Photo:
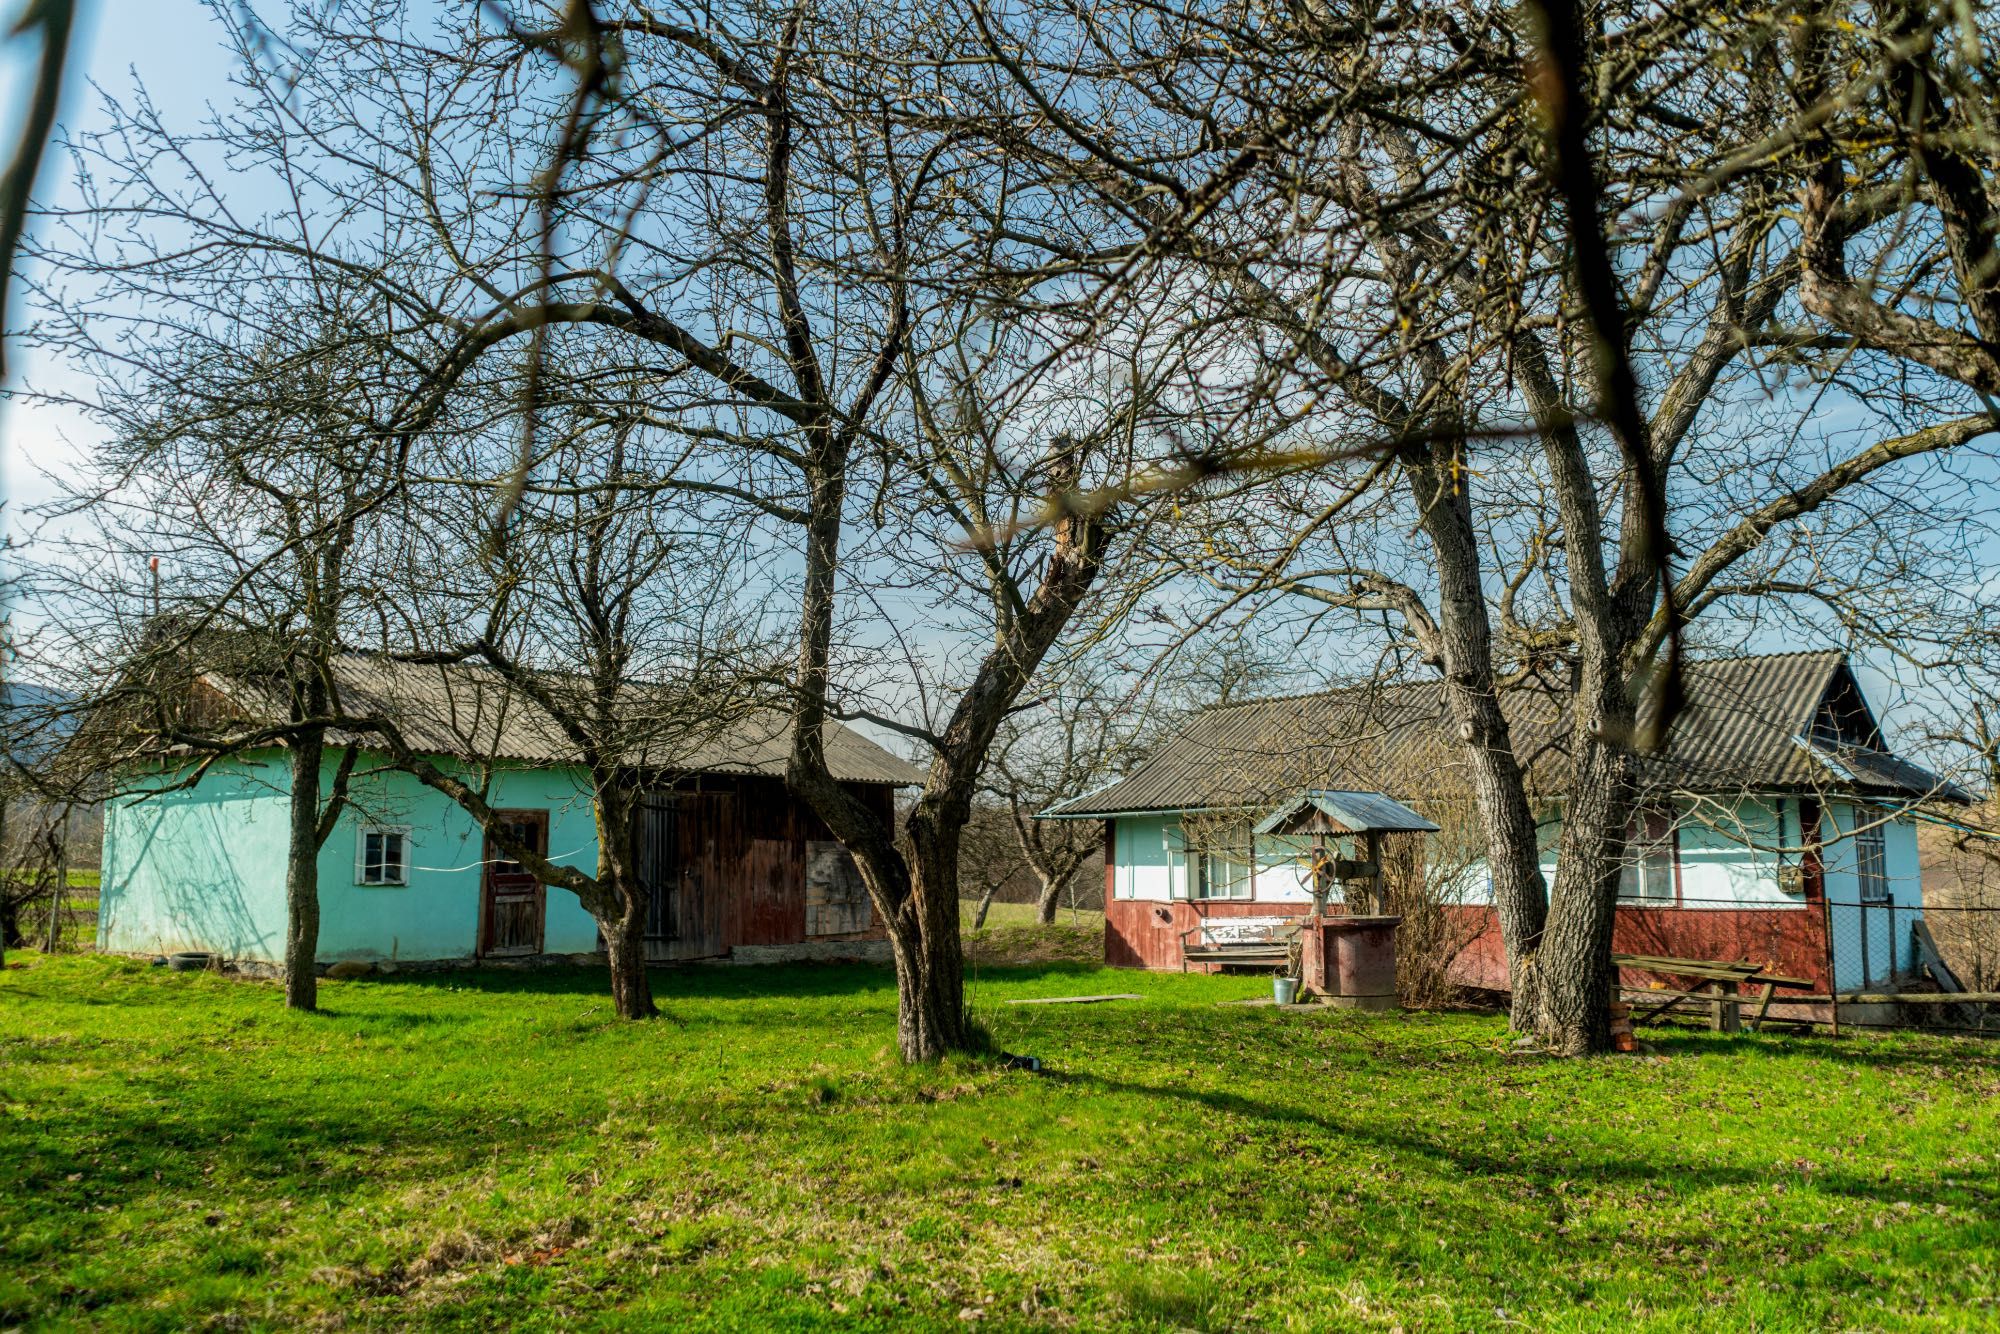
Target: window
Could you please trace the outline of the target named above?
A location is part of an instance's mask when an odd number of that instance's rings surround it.
[[[1251,898],[1250,870],[1247,857],[1226,852],[1208,852],[1201,858],[1202,874],[1197,896],[1204,899],[1247,899]]]
[[[1884,902],[1891,898],[1886,867],[1886,853],[1883,827],[1878,824],[1855,833],[1854,837],[1859,898],[1865,902]]]
[[[1184,825],[1183,830],[1189,874],[1189,897],[1200,900],[1251,899],[1251,871],[1250,862],[1251,832],[1248,825],[1216,820],[1191,829]]]
[[[1621,874],[1619,895],[1621,902],[1670,906],[1677,901],[1676,868],[1676,840],[1670,813],[1650,808],[1635,816],[1627,831],[1627,855]]]
[[[1189,872],[1190,858],[1185,836],[1181,828],[1175,825],[1167,825],[1163,837],[1167,860],[1168,880],[1168,898],[1178,900],[1190,898]]]
[[[382,886],[401,886],[407,884],[409,833],[408,827],[364,826],[358,833],[355,881],[359,885]]]

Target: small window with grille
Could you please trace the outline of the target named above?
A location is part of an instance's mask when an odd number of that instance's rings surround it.
[[[1886,865],[1886,852],[1883,828],[1879,824],[1856,832],[1854,836],[1857,875],[1860,899],[1865,902],[1884,902],[1891,897]]]

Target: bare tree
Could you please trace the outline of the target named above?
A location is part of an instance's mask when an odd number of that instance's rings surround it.
[[[19,137],[0,175],[0,378],[6,374],[4,337],[14,263],[30,211],[30,199],[60,101],[75,13],[74,0],[27,0],[7,30],[11,42],[33,38],[39,45],[35,74],[21,108]]]
[[[742,540],[716,536],[714,512],[661,501],[681,454],[635,415],[609,418],[594,397],[588,404],[551,409],[527,468],[519,468],[508,440],[498,449],[470,442],[442,483],[433,532],[450,548],[476,554],[399,657],[433,664],[439,673],[436,699],[397,702],[354,724],[383,739],[395,764],[460,804],[496,846],[543,884],[571,892],[595,918],[606,946],[616,1013],[632,1020],[656,1014],[646,969],[647,894],[639,863],[641,807],[648,793],[673,784],[713,744],[774,703],[767,687],[778,661],[751,589],[756,571]],[[596,833],[596,864],[590,871],[562,863],[545,850],[526,845],[493,797],[492,783],[506,756],[499,737],[519,726],[554,738],[587,777]],[[450,755],[474,760],[470,772],[414,737],[456,734]]]
[[[1236,462],[1300,479],[1292,529],[1263,525],[1248,554],[1185,562],[1235,600],[1277,588],[1407,644],[1409,664],[1438,672],[1480,812],[1513,981],[1515,1020],[1560,1053],[1604,1047],[1611,926],[1639,755],[1673,723],[1682,632],[1690,616],[1751,592],[1730,576],[1773,536],[1880,480],[1901,461],[1960,447],[1994,425],[1984,410],[1943,418],[1914,404],[1859,449],[1810,430],[1807,399],[1748,462],[1726,462],[1748,436],[1728,415],[1765,399],[1765,347],[1797,353],[1779,318],[1799,286],[1800,254],[1781,212],[1800,125],[1784,76],[1786,25],[1746,13],[1718,23],[1712,6],[1502,9],[1466,4],[1379,20],[1370,12],[1320,5],[1252,26],[1224,10],[1022,8],[986,30],[991,54],[1045,111],[1046,138],[1021,137],[1018,154],[1068,163],[1078,184],[1126,211],[1126,228],[1097,244],[1107,291],[1164,266],[1227,292],[1246,342],[1273,350],[1244,386],[1296,415],[1310,449]],[[1500,700],[1510,682],[1548,675],[1572,700],[1563,833],[1554,888],[1543,885],[1523,771]],[[1772,597],[1798,579],[1762,579]]]
[[[363,287],[292,273],[261,310],[240,306],[233,320],[171,326],[106,343],[89,319],[89,298],[62,311],[61,335],[43,336],[81,368],[98,371],[96,396],[79,404],[110,438],[91,470],[43,509],[57,556],[32,579],[43,630],[23,652],[61,679],[84,677],[62,712],[89,714],[77,741],[63,749],[78,781],[106,783],[125,795],[149,785],[152,763],[178,754],[187,762],[169,785],[198,785],[218,760],[278,747],[287,754],[291,820],[286,881],[285,994],[292,1009],[314,1009],[319,922],[318,855],[345,807],[355,751],[328,739],[342,719],[334,661],[380,605],[399,496],[401,444],[381,423],[404,386],[367,333],[381,313]],[[245,714],[202,682],[210,672],[254,683],[274,701],[271,710]]]

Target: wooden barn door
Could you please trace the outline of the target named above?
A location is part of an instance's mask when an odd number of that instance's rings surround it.
[[[489,836],[485,845],[485,870],[480,932],[480,955],[485,956],[533,955],[544,951],[544,887],[518,863],[510,859]],[[497,812],[513,837],[545,857],[548,850],[548,812],[544,810],[507,810]]]
[[[674,864],[667,879],[662,913],[663,937],[649,942],[648,958],[663,961],[713,958],[726,953],[730,942],[724,914],[732,889],[731,872],[741,839],[736,823],[737,811],[732,792],[711,790],[677,793],[673,817],[662,817],[671,830]]]

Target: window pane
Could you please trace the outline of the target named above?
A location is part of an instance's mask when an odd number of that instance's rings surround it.
[[[378,832],[370,832],[365,835],[364,856],[363,883],[372,884],[382,883],[383,861],[382,835]]]
[[[399,832],[384,834],[383,839],[383,879],[385,883],[402,883],[404,879],[404,851],[405,836]]]

